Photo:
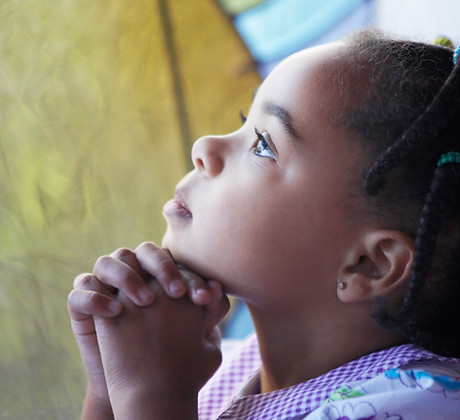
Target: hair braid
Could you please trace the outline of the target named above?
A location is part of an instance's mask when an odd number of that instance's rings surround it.
[[[385,185],[385,175],[395,166],[396,161],[400,162],[415,154],[415,156],[421,154],[417,151],[422,147],[427,147],[431,149],[431,161],[426,163],[434,165],[438,156],[450,146],[449,144],[433,141],[433,139],[437,138],[444,127],[450,123],[454,115],[458,114],[460,103],[459,99],[460,95],[460,67],[456,65],[446,81],[424,113],[420,115],[395,143],[389,147],[374,163],[368,173],[366,183],[366,192],[370,195],[375,195]]]
[[[442,354],[451,354],[460,355],[460,340],[455,338],[455,330],[460,322],[460,312],[451,310],[458,304],[457,300],[460,295],[460,284],[458,277],[460,270],[460,244],[458,240],[460,231],[460,227],[458,218],[460,203],[460,164],[449,164],[436,168],[430,190],[422,210],[419,227],[415,241],[415,258],[409,283],[409,288],[398,314],[393,317],[398,320],[400,330],[413,342]]]
[[[360,69],[365,66],[369,72],[369,89],[363,102],[345,116],[344,123],[365,141],[366,147],[374,161],[366,171],[364,185],[371,211],[389,227],[404,231],[414,237],[415,256],[406,292],[398,298],[379,298],[374,306],[373,317],[380,325],[402,333],[411,342],[441,354],[460,357],[460,233],[460,163],[448,163],[436,166],[441,154],[452,151],[460,152],[460,64],[452,65],[452,50],[444,47],[405,41],[390,40],[372,31],[366,31],[350,39],[351,68]]]

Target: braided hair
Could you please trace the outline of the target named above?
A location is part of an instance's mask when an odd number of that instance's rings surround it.
[[[442,355],[460,357],[460,163],[437,164],[442,154],[452,151],[460,152],[460,64],[454,65],[452,49],[444,46],[390,39],[375,31],[368,30],[354,35],[347,40],[347,52],[351,71],[361,72],[365,69],[368,76],[365,98],[350,110],[346,110],[342,123],[361,139],[370,156],[369,163],[363,170],[363,193],[373,213],[387,222],[389,227],[403,231],[414,239],[415,257],[406,293],[396,301],[385,298],[376,299],[372,316],[381,326],[403,334],[410,342]]]

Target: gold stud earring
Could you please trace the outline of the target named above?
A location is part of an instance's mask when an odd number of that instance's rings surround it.
[[[347,283],[342,281],[341,280],[338,284],[338,289],[342,290],[346,289],[347,285]]]

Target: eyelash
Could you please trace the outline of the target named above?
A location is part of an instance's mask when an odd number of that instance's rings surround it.
[[[243,125],[247,120],[247,118],[240,109],[239,113],[240,119]]]
[[[262,133],[261,134],[255,126],[254,130],[257,138],[257,140],[254,144],[251,149],[253,153],[257,156],[262,157],[267,157],[272,159],[276,161],[276,156],[269,144]],[[247,118],[240,109],[239,114],[242,124],[244,124],[247,120]],[[263,148],[260,147],[261,143],[263,146]],[[264,153],[268,152],[268,154]]]
[[[276,161],[276,156],[263,134],[258,131],[257,128],[254,128],[255,133],[257,137],[257,140],[252,147],[252,150],[255,155],[260,157],[272,159]]]

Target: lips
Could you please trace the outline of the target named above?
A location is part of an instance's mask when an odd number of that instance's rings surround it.
[[[188,208],[182,193],[180,190],[176,189],[174,199],[170,200],[164,205],[163,210],[163,215],[171,217],[176,217],[188,219],[192,219],[192,214]]]
[[[192,214],[188,208],[181,191],[176,189],[175,193],[175,197],[174,199],[180,208],[182,212],[187,214],[191,219],[192,215]]]

